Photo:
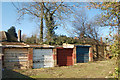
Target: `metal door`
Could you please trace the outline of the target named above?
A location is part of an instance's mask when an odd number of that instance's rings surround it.
[[[73,57],[72,59],[73,55],[72,57],[73,51],[73,49],[69,48],[65,48],[63,49],[57,49],[57,64],[60,66],[68,66],[73,65]]]
[[[53,56],[52,49],[34,49],[33,52],[33,68],[40,68],[49,67],[53,67],[54,62],[53,61]]]
[[[53,67],[53,62],[54,64],[53,60],[53,56],[51,55],[44,55],[44,67]]]
[[[76,49],[76,53],[77,63],[82,63],[90,61],[89,60],[89,47],[77,47]]]
[[[2,79],[2,59],[0,59],[0,79]],[[1,54],[0,57],[2,57]]]

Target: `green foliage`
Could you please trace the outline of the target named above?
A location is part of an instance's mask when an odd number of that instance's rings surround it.
[[[113,43],[110,47],[110,50],[114,57],[117,58],[118,62],[116,63],[119,64],[120,62],[119,56],[120,52],[119,46],[120,48],[119,43],[118,41],[115,41],[114,44]],[[120,77],[120,76],[117,75],[120,74],[120,70],[117,66],[117,68],[115,68],[115,72],[113,74],[114,78],[117,78],[117,76]]]
[[[119,68],[115,68],[115,72],[113,74],[114,78],[117,78],[119,73],[120,73]]]
[[[103,11],[102,18],[103,16],[102,20],[104,21],[101,22],[108,26],[118,26],[119,12],[120,5],[120,1],[118,2],[93,2],[91,6],[95,8],[100,9]],[[105,19],[103,19],[103,18],[104,18]]]
[[[115,41],[114,44],[111,45],[110,48],[111,53],[115,56],[113,57],[118,57],[119,52],[120,54],[119,44],[118,46],[118,41]]]
[[[83,44],[84,42],[84,41],[78,38],[79,39],[75,39],[72,37],[68,37],[64,35],[59,35],[61,36],[57,36],[53,37],[53,40],[49,41],[51,40],[46,40],[43,44],[56,45],[62,45],[63,43],[72,44]],[[87,41],[86,43],[88,43]]]
[[[37,41],[36,36],[32,35],[32,36],[27,38],[26,41],[26,43],[38,43],[36,41],[36,39]]]
[[[8,41],[13,42],[17,41],[17,36],[16,29],[13,25],[9,30],[8,28],[7,35]]]

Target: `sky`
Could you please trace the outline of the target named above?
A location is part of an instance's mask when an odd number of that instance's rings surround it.
[[[0,14],[2,14],[2,22],[1,20],[2,24],[2,29],[0,31],[3,30],[3,31],[7,31],[11,26],[15,26],[16,28],[16,33],[19,29],[22,30],[22,34],[26,34],[28,36],[32,36],[30,35],[38,31],[38,26],[39,28],[38,24],[37,26],[35,21],[28,20],[30,19],[29,16],[25,16],[24,20],[21,21],[21,24],[19,24],[17,20],[18,16],[16,9],[12,4],[11,2],[2,2],[2,10],[1,10],[2,12]],[[55,30],[56,34],[61,35],[71,36],[68,34],[70,34],[69,32],[62,28],[64,27],[60,26],[59,26],[57,30]],[[94,15],[99,14],[100,14],[101,11],[100,10],[92,9],[93,10],[89,10],[87,14],[91,19]],[[107,34],[108,36],[108,28],[106,28],[102,31],[102,35],[104,38]],[[72,24],[71,24],[68,22],[69,23],[65,26],[69,26],[66,28],[72,29]]]

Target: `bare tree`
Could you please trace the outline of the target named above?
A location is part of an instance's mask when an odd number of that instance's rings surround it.
[[[91,19],[89,19],[86,13],[85,9],[82,9],[78,12],[80,13],[76,13],[75,20],[73,22],[73,31],[74,31],[76,35],[78,35],[79,38],[83,39],[83,41],[87,41],[88,39],[88,38],[95,41],[97,44],[99,39],[100,39],[99,36],[99,28],[100,24],[98,22],[98,18],[100,17],[97,17],[98,15]]]
[[[67,13],[71,13],[74,6],[72,4],[72,6],[68,4],[61,2],[31,2],[29,3],[22,3],[20,7],[16,7],[16,5],[14,5],[17,9],[18,10],[19,18],[18,18],[19,20],[25,16],[23,15],[31,15],[34,19],[38,19],[38,20],[40,23],[40,38],[41,40],[39,41],[43,42],[43,30],[44,32],[43,28],[46,27],[47,27],[47,36],[46,36],[48,40],[51,40],[55,33],[54,30],[57,29],[58,25],[62,23],[58,23],[60,22],[64,22],[60,20],[66,17],[64,16],[69,14]],[[44,23],[45,21],[45,27],[44,25],[43,21]]]
[[[26,34],[24,34],[21,36],[22,40],[22,41],[26,42],[27,37]]]

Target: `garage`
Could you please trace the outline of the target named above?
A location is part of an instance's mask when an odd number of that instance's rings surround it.
[[[0,44],[0,80],[2,79],[2,44]]]
[[[57,65],[60,66],[69,66],[73,65],[73,48],[57,48]]]
[[[19,47],[15,48],[9,48],[11,47],[8,48],[4,48],[4,55],[3,64],[4,62],[3,66],[4,68],[9,69],[26,69],[28,65],[28,49],[26,48],[17,48]]]
[[[0,52],[0,79],[2,79],[2,54]]]
[[[79,63],[84,63],[89,61],[89,47],[91,46],[87,46],[77,45],[76,48],[76,62]]]
[[[54,67],[53,53],[53,49],[42,49],[36,48],[38,49],[33,49],[33,68],[43,68],[50,67]]]

